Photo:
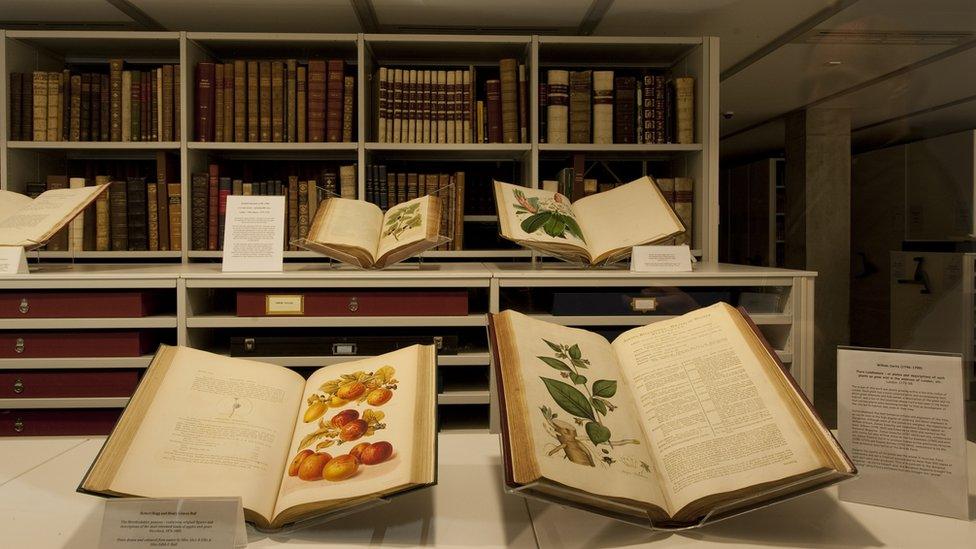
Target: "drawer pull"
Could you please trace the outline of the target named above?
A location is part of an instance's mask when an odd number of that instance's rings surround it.
[[[348,304],[348,310],[351,312],[357,312],[359,308],[358,299],[358,298],[354,296],[350,298],[350,300]]]
[[[332,347],[332,352],[334,356],[353,356],[357,355],[357,343],[334,343]]]
[[[25,343],[23,338],[18,338],[15,340],[15,344],[14,349],[17,354],[20,354],[24,352],[25,348]]]
[[[27,314],[29,311],[29,303],[27,299],[28,298],[22,298],[22,299],[19,305],[19,312],[22,314]]]
[[[24,389],[25,389],[23,381],[20,379],[16,379],[13,385],[13,392],[17,394],[23,393]]]
[[[653,297],[632,297],[630,301],[630,306],[632,311],[639,313],[652,312],[656,310],[658,303],[657,298]]]
[[[25,426],[24,422],[22,418],[17,418],[14,423],[13,427],[14,431],[19,433],[24,431]]]
[[[253,352],[255,348],[255,339],[253,338],[245,338],[244,341],[244,350],[248,352]]]
[[[434,336],[432,339],[432,344],[434,345],[435,349],[439,351],[443,349],[443,337],[441,336]]]

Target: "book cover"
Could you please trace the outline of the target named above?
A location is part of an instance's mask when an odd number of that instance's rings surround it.
[[[110,82],[110,137],[112,141],[122,141],[122,96],[123,63],[122,59],[111,59],[109,62],[110,70],[109,74]]]
[[[157,210],[159,251],[168,251],[171,249],[170,238],[169,206],[170,202],[169,195],[169,183],[158,181],[155,183],[149,183],[157,188]]]
[[[635,143],[636,132],[635,125],[635,114],[637,109],[636,98],[636,78],[631,76],[615,77],[614,94],[614,109],[613,113],[614,123],[614,142],[625,144]]]
[[[233,60],[234,87],[233,96],[234,101],[233,106],[233,141],[238,142],[244,142],[248,141],[247,135],[248,129],[248,86],[247,82],[248,80],[247,63],[243,60]]]
[[[516,59],[502,59],[499,64],[500,72],[501,105],[502,121],[502,143],[518,143],[520,134],[518,112],[518,65]]]
[[[222,136],[224,141],[229,142],[235,141],[234,131],[235,115],[235,93],[236,83],[235,62],[223,64],[224,75],[223,112],[223,129]]]
[[[487,131],[487,139],[489,143],[502,143],[502,131],[501,92],[500,81],[496,79],[490,79],[485,82],[486,89]]]
[[[327,76],[326,61],[322,60],[308,60],[308,82],[307,86],[308,102],[308,121],[307,125],[308,137],[308,142],[324,142],[326,126],[326,80]]]
[[[693,144],[695,139],[694,132],[694,78],[690,77],[680,77],[674,79],[676,112],[676,136],[678,144]]]
[[[81,141],[81,120],[82,112],[81,107],[82,95],[81,91],[82,85],[82,79],[81,75],[73,75],[70,77],[69,90],[70,102],[69,113],[69,140],[74,142]]]
[[[258,62],[258,100],[259,142],[272,142],[272,85],[271,62],[262,60]]]
[[[285,100],[285,67],[283,62],[279,60],[271,61],[271,142],[284,142],[286,135],[286,115],[285,111],[287,104]]]
[[[376,136],[376,141],[382,143],[387,142],[386,127],[388,116],[388,71],[387,67],[379,67],[377,74],[377,99],[378,97]]]
[[[102,73],[99,77],[100,81],[99,88],[100,88],[99,115],[99,141],[109,141],[111,137],[111,99],[110,76]]]
[[[344,84],[344,61],[340,59],[329,59],[327,65],[326,114],[326,142],[339,142],[342,138],[343,90]]]
[[[219,218],[219,166],[216,164],[209,164],[208,177],[207,225],[208,229],[207,234],[207,249],[213,251],[218,250]]]
[[[307,123],[308,119],[307,110],[307,69],[303,66],[299,66],[296,71],[296,142],[307,142]]]
[[[342,142],[352,142],[353,138],[355,97],[355,77],[351,76],[344,76],[343,99],[342,136]]]
[[[158,187],[153,183],[148,183],[146,187],[147,226],[147,246],[149,251],[159,251],[159,237],[158,196]]]
[[[111,242],[110,198],[111,188],[109,186],[109,192],[104,192],[99,195],[95,203],[95,225],[96,229],[95,240],[95,251],[108,251],[112,249]],[[107,184],[111,185],[111,177],[107,176],[96,176],[95,181],[96,184]]]
[[[614,121],[613,117],[614,103],[613,89],[614,75],[613,71],[593,71],[593,105],[592,109],[593,129],[593,143],[602,144],[608,144],[613,143],[613,137]]]
[[[197,141],[204,142],[214,141],[213,124],[214,92],[213,90],[215,74],[215,63],[202,62],[197,64],[196,71],[196,113],[195,124]]]
[[[568,75],[570,80],[569,99],[569,117],[570,143],[591,143],[591,108],[592,86],[592,70],[572,71]]]
[[[147,186],[144,177],[129,177],[126,182],[127,216],[128,240],[128,250],[133,251],[148,251],[148,228],[147,205]]]
[[[519,128],[520,142],[524,143],[528,142],[528,87],[528,83],[526,71],[526,66],[523,64],[518,64],[518,94],[519,108],[518,112],[519,116]]]
[[[22,99],[23,79],[23,73],[16,72],[12,72],[9,77],[10,111],[10,123],[9,140],[23,140],[22,133],[23,128],[22,117],[23,97]]]
[[[46,138],[49,141],[59,141],[61,138],[61,128],[59,125],[59,121],[62,115],[60,99],[63,95],[63,92],[60,72],[50,72],[48,75],[48,89],[47,125]]]
[[[224,113],[223,109],[225,85],[224,82],[224,65],[220,63],[213,64],[214,70],[214,77],[212,82],[213,92],[213,104],[212,115],[214,128],[213,133],[213,139],[216,143],[225,141],[224,132]]]
[[[191,228],[191,250],[208,250],[208,231],[209,175],[205,173],[192,173],[191,178],[191,196],[190,200]]]
[[[168,211],[169,215],[169,239],[171,251],[181,251],[182,247],[182,208],[181,185],[178,183],[167,183],[167,192],[169,203],[169,207]]]
[[[34,71],[32,74],[33,88],[33,141],[43,141],[47,140],[48,98],[48,88],[49,82],[48,73],[44,71]]]
[[[250,60],[246,62],[247,70],[247,142],[260,142],[260,120],[259,97],[259,63],[255,60]]]
[[[285,73],[286,85],[285,89],[286,97],[285,104],[286,104],[285,127],[285,141],[290,142],[297,142],[297,128],[296,121],[297,107],[296,103],[297,89],[297,60],[293,59],[286,60]]]
[[[109,190],[109,208],[111,251],[125,251],[129,250],[128,239],[127,186],[125,181],[112,181]]]
[[[553,144],[566,144],[568,140],[569,86],[569,72],[565,70],[549,70],[547,74],[548,97],[547,116],[547,142]]]

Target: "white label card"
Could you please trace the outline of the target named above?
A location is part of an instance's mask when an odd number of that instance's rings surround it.
[[[839,348],[837,352],[838,439],[858,468],[859,477],[839,485],[839,497],[843,500],[945,516],[968,520],[969,514],[962,358],[958,355],[915,353],[886,350]]]
[[[222,270],[226,272],[280,272],[283,268],[283,258],[285,215],[285,196],[240,196],[232,195],[227,197],[223,248],[224,246]]]
[[[633,246],[631,261],[631,271],[636,272],[692,272],[692,258],[689,246],[685,245],[667,246]]]
[[[22,246],[0,246],[0,276],[6,276],[20,274],[29,274],[26,256],[26,252]]]
[[[239,496],[218,498],[127,498],[106,500],[99,549],[171,548],[184,549],[231,549],[247,546],[247,541],[243,510]]]

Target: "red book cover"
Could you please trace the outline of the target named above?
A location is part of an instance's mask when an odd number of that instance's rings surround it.
[[[341,291],[283,292],[237,291],[237,316],[466,316],[468,312],[468,294],[464,291],[371,291],[355,292]]]
[[[112,369],[90,370],[68,369],[43,370],[39,369],[13,370],[0,371],[0,398],[80,398],[103,397],[130,397],[137,385],[142,369]]]
[[[214,251],[218,249],[218,222],[219,200],[219,168],[217,164],[210,164],[209,169],[208,194],[208,250]]]
[[[344,62],[340,59],[330,59],[328,63],[327,75],[326,136],[327,142],[338,142],[342,140],[342,120],[344,76]]]
[[[489,143],[502,143],[502,123],[501,100],[501,88],[499,79],[486,80],[486,88],[487,134]]]
[[[0,318],[132,318],[148,316],[157,313],[162,305],[159,294],[147,291],[5,291],[0,294]]]
[[[0,436],[49,436],[78,435],[106,435],[110,433],[122,412],[122,408],[98,408],[96,409],[71,409],[70,421],[65,420],[65,411],[60,409],[10,409],[0,410]]]
[[[136,330],[93,330],[87,329],[78,331],[44,330],[29,331],[7,330],[0,332],[0,358],[65,358],[88,357],[137,357],[153,352],[158,342],[155,336],[147,332]]]
[[[196,133],[197,141],[206,142],[213,141],[214,137],[213,117],[214,101],[213,87],[215,75],[215,67],[213,63],[204,63],[197,63],[196,72]]]

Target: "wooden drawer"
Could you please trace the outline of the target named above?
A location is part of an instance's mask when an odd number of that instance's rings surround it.
[[[122,412],[122,408],[92,408],[88,409],[0,409],[0,436],[43,436],[66,435],[108,435]]]
[[[158,342],[157,336],[151,332],[136,330],[83,330],[73,331],[51,330],[0,331],[0,358],[56,358],[79,357],[136,357],[154,352]]]
[[[238,291],[237,296],[237,316],[448,316],[464,316],[468,314],[468,293],[464,291],[370,291],[260,292]]]
[[[142,369],[113,369],[91,370],[56,369],[58,370],[0,370],[0,398],[76,398],[99,397],[129,397],[137,386]]]
[[[123,318],[148,316],[159,312],[162,302],[162,295],[157,291],[0,291],[0,318],[101,318],[112,317]]]

